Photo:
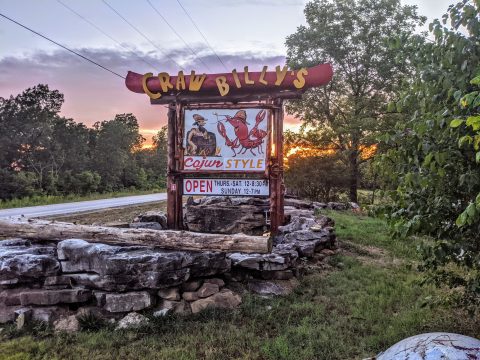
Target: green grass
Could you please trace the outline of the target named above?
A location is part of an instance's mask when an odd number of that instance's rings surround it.
[[[156,192],[164,192],[166,189],[154,189],[150,190],[128,190],[104,193],[94,193],[86,195],[77,195],[73,194],[69,195],[61,195],[56,196],[52,195],[39,195],[5,201],[0,201],[0,209],[16,208],[21,207],[45,205],[63,203],[82,201],[104,199],[127,196],[149,194]]]
[[[284,298],[264,299],[253,296],[245,296],[242,306],[233,311],[212,310],[188,317],[170,317],[152,320],[149,326],[136,331],[115,332],[107,328],[97,332],[81,332],[75,335],[54,336],[46,330],[30,330],[19,333],[9,327],[0,333],[0,359],[294,359],[360,359],[373,355],[406,337],[423,332],[444,331],[460,333],[476,337],[480,337],[480,321],[461,311],[442,307],[431,308],[425,305],[426,297],[437,294],[437,290],[419,285],[420,275],[411,266],[416,256],[409,250],[414,241],[403,244],[389,240],[384,221],[351,214],[330,212],[336,221],[338,236],[364,251],[361,256],[346,252],[330,258],[331,271],[310,270],[294,293]],[[366,254],[373,246],[380,248],[386,262],[368,261]],[[394,258],[400,258],[400,263],[389,262]]]
[[[335,228],[338,239],[350,241],[356,244],[367,246],[374,246],[388,251],[393,256],[410,259],[418,259],[417,247],[421,241],[429,241],[424,238],[413,237],[406,239],[392,239],[389,233],[387,224],[383,219],[360,214],[353,215],[350,211],[341,212],[337,211],[328,211],[326,210],[321,213],[333,218],[337,224]]]

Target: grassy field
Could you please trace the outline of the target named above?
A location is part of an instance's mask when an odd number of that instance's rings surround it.
[[[0,209],[16,208],[21,207],[44,205],[73,202],[82,201],[104,199],[127,196],[148,194],[165,191],[165,189],[154,189],[152,190],[129,190],[105,193],[95,193],[82,196],[80,195],[64,195],[60,196],[46,195],[41,195],[5,201],[0,200]]]
[[[89,225],[93,224],[98,225],[102,225],[114,223],[124,223],[122,222],[131,223],[135,217],[140,214],[149,211],[166,211],[167,201],[159,201],[157,202],[152,202],[143,204],[124,207],[109,208],[92,212],[79,213],[75,213],[64,215],[59,215],[43,217],[45,219]]]
[[[283,298],[266,299],[245,295],[243,305],[234,311],[209,311],[192,316],[152,319],[150,325],[139,330],[116,332],[108,328],[95,332],[83,331],[74,335],[53,336],[47,328],[28,329],[18,333],[11,327],[6,327],[0,334],[0,359],[329,359],[360,359],[373,355],[406,337],[423,332],[446,331],[480,337],[480,320],[458,310],[442,307],[426,307],[426,299],[439,293],[436,289],[419,286],[420,275],[415,269],[416,258],[415,245],[419,240],[404,242],[390,240],[384,221],[350,213],[330,212],[337,222],[337,232],[342,250],[340,254],[333,256],[322,271],[319,266],[312,266],[293,294]]]

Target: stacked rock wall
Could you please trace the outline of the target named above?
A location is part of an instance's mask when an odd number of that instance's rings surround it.
[[[89,242],[79,239],[71,239],[58,242],[32,243],[26,240],[16,239],[0,241],[0,324],[26,317],[51,323],[74,316],[80,316],[89,313],[99,317],[117,319],[130,312],[148,310],[157,315],[164,315],[170,312],[185,314],[194,313],[211,306],[229,308],[237,306],[242,302],[239,293],[245,289],[264,295],[273,294],[283,294],[287,292],[281,285],[281,281],[288,282],[298,275],[299,258],[312,258],[316,253],[335,248],[335,237],[332,220],[323,216],[314,216],[312,207],[302,205],[302,209],[288,208],[290,223],[280,228],[280,235],[275,238],[273,250],[270,254],[170,251],[137,246],[114,246]]]

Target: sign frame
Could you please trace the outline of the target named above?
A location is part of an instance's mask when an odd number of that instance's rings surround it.
[[[268,171],[271,154],[270,148],[271,150],[273,119],[273,107],[266,104],[256,103],[258,104],[245,104],[196,104],[192,105],[188,104],[181,107],[181,111],[180,116],[177,117],[178,129],[181,130],[181,139],[179,139],[179,144],[181,144],[178,155],[180,156],[179,172],[183,174],[216,175],[243,175],[247,174],[256,175],[262,175],[266,178],[268,178]],[[185,111],[190,110],[208,110],[211,109],[242,110],[256,109],[268,111],[268,115],[265,120],[267,121],[267,130],[265,156],[265,170],[241,170],[235,171],[199,170],[200,171],[185,169],[184,168],[185,149],[183,145],[183,140],[185,136]]]
[[[183,229],[183,179],[195,175],[199,177],[233,177],[238,176],[244,179],[259,179],[268,180],[269,186],[270,214],[270,227],[272,233],[276,233],[278,229],[284,222],[284,194],[285,188],[283,180],[283,97],[265,99],[253,102],[249,99],[245,102],[228,103],[228,102],[205,101],[201,103],[179,102],[170,104],[168,114],[168,159],[167,182],[167,223],[169,228],[178,229]],[[202,170],[196,171],[184,170],[183,162],[184,158],[185,116],[185,110],[199,110],[201,109],[264,109],[269,110],[267,129],[266,163],[265,170],[259,171],[214,171]]]

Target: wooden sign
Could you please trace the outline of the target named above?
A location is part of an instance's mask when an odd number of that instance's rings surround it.
[[[189,97],[197,93],[203,95],[215,95],[226,99],[232,96],[244,94],[261,94],[290,91],[297,92],[313,87],[325,85],[330,81],[333,75],[331,64],[321,64],[313,67],[292,70],[285,66],[276,66],[274,71],[268,71],[268,66],[264,66],[260,72],[251,72],[246,65],[243,72],[238,72],[234,68],[230,73],[208,74],[197,74],[193,69],[189,75],[180,70],[174,77],[166,72],[161,72],[155,75],[152,73],[140,74],[129,71],[126,78],[126,85],[128,89],[134,92],[147,94],[156,103],[167,103],[178,100],[174,97]]]
[[[254,179],[210,178],[193,179],[189,178],[183,180],[183,195],[202,195],[206,196],[210,195],[229,196],[269,196],[269,182],[265,179]]]
[[[233,109],[220,108],[210,109],[184,110],[184,133],[183,146],[184,150],[183,165],[183,171],[200,172],[204,171],[215,172],[264,172],[267,165],[267,143],[269,111],[265,109]]]
[[[242,72],[235,69],[228,73],[210,74],[199,74],[192,70],[189,74],[179,71],[174,76],[165,72],[140,74],[128,71],[125,82],[128,90],[149,96],[151,104],[168,104],[167,224],[170,229],[180,229],[184,226],[183,209],[183,195],[266,196],[270,198],[270,228],[273,235],[284,222],[283,137],[283,100],[299,98],[309,88],[327,85],[334,75],[331,64],[321,64],[310,68],[290,69],[286,66],[276,66],[273,70],[264,65],[261,71],[253,72],[246,65]],[[258,178],[246,179],[243,174]],[[229,178],[235,174],[239,178]]]

